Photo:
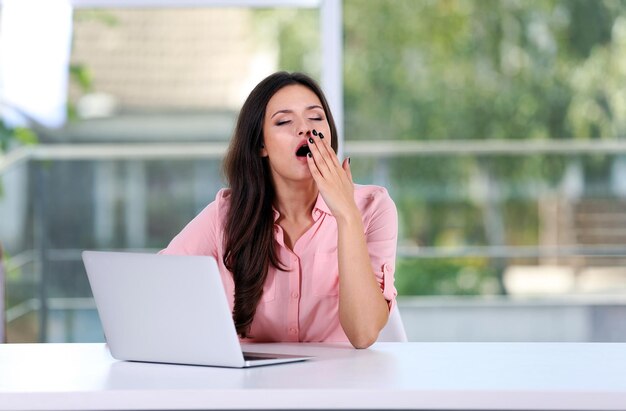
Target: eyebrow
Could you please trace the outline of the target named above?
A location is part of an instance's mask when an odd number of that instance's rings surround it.
[[[270,118],[272,118],[278,114],[285,113],[292,113],[293,111],[294,110],[285,109],[284,110],[280,110],[274,113]],[[318,105],[310,105],[305,108],[305,111],[311,110],[316,108],[324,110],[322,109],[324,108]]]

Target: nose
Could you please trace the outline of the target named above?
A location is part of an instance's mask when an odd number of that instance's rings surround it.
[[[306,135],[310,134],[312,130],[307,127],[307,128],[301,128],[298,133],[299,136]]]
[[[300,121],[297,127],[298,136],[301,136],[306,135],[311,133],[311,129],[307,121],[303,120],[301,121]]]

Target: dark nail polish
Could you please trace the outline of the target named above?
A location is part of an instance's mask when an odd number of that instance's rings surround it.
[[[309,140],[309,143],[313,144],[314,142],[315,141],[311,138],[309,138],[308,142]]]
[[[323,139],[324,137],[322,133],[320,131],[319,135],[320,139]]]
[[[316,136],[318,135],[318,132],[314,129],[313,131],[312,129],[312,134]]]
[[[350,165],[351,161],[351,159],[349,156],[348,158],[348,162]]]
[[[310,152],[308,153],[307,154],[308,157],[312,157],[312,153]]]

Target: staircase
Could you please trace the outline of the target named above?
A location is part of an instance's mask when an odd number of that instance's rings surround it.
[[[607,248],[619,246],[626,246],[626,200],[608,199],[582,199],[572,204],[571,220],[568,229],[572,242],[576,245],[598,247],[606,246]],[[626,267],[626,254],[622,257],[609,257],[603,256],[585,257],[584,265],[588,267],[611,266],[619,266]]]

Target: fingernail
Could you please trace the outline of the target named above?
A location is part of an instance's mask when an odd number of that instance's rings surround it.
[[[313,135],[317,136],[318,134],[318,132],[314,129],[313,128],[312,133]],[[320,134],[321,136],[321,133]]]
[[[312,153],[310,152],[308,153],[307,154],[308,157],[312,157]]]
[[[350,165],[351,160],[350,156],[349,158],[348,156],[348,162]]]
[[[309,143],[313,144],[314,142],[315,141],[311,138],[308,139]]]
[[[324,137],[322,133],[320,131],[319,135],[320,139],[323,139]]]

